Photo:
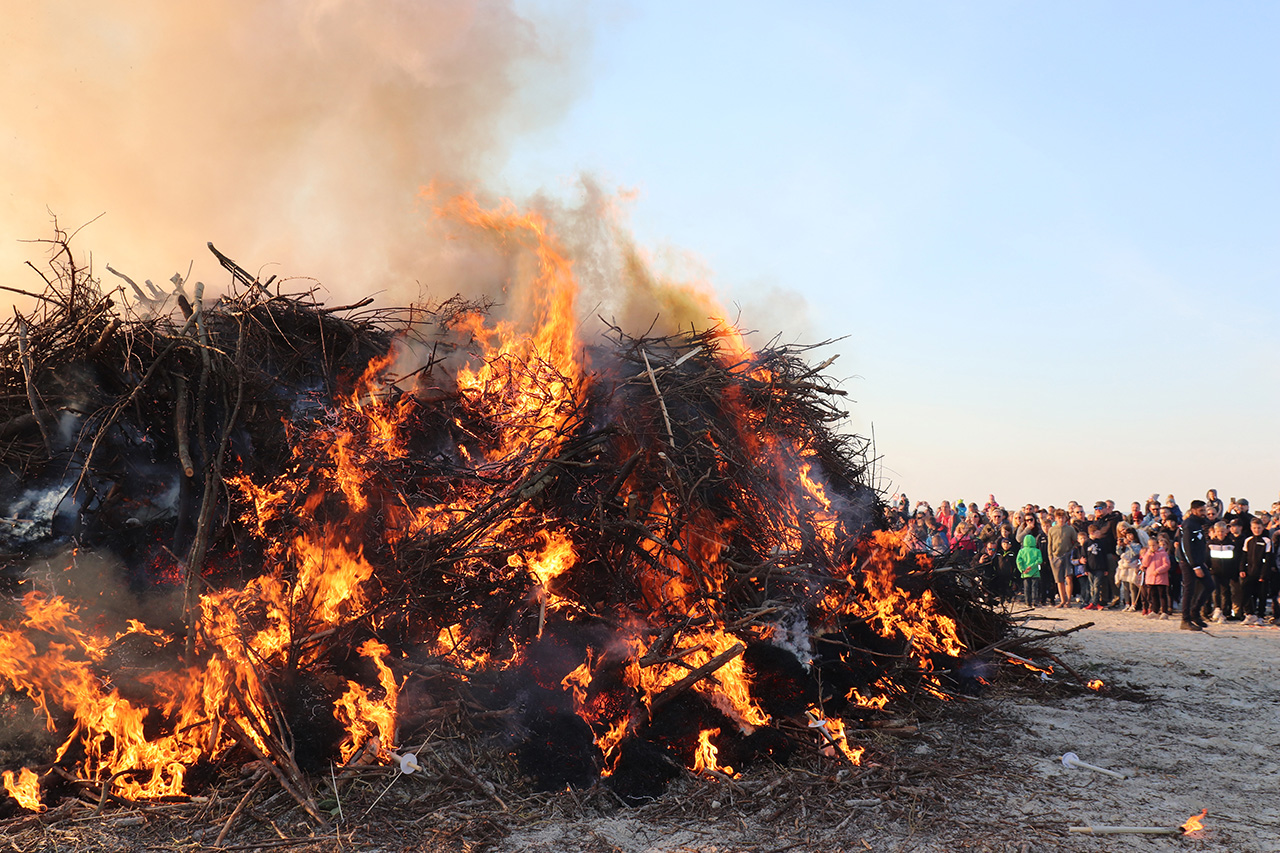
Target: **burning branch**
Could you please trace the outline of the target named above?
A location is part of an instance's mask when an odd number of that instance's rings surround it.
[[[696,683],[711,675],[744,652],[746,648],[742,643],[737,643],[724,652],[714,657],[705,664],[697,668],[653,698],[651,705],[651,710],[656,711]]]
[[[787,724],[820,696],[829,729],[867,713],[857,690],[886,702],[947,694],[941,679],[959,664],[962,636],[997,643],[1005,623],[981,610],[954,574],[939,576],[882,530],[867,440],[839,432],[838,392],[805,360],[809,348],[772,346],[753,352],[729,326],[638,339],[614,327],[599,341],[576,342],[570,267],[540,219],[458,203],[457,210],[533,273],[538,289],[531,329],[488,317],[485,304],[452,299],[438,307],[344,313],[317,303],[312,292],[283,294],[213,249],[233,279],[229,293],[210,301],[196,282],[193,301],[170,312],[126,278],[145,304],[115,314],[91,277],[50,278],[54,294],[0,334],[0,456],[16,493],[48,491],[61,432],[70,436],[77,559],[93,549],[126,569],[128,586],[183,593],[162,627],[121,624],[78,591],[0,622],[0,678],[57,707],[82,701],[48,689],[75,674],[104,706],[119,696],[106,687],[136,647],[158,662],[134,707],[144,757],[103,757],[99,776],[140,768],[158,780],[130,789],[139,797],[176,794],[185,767],[249,750],[309,815],[322,822],[307,776],[344,762],[376,731],[387,751],[401,735],[459,719],[521,733],[516,757],[537,786],[590,785],[607,773],[622,794],[692,759],[693,740],[672,721],[690,714],[731,755],[751,729]],[[40,518],[39,533],[5,536],[13,552],[46,553],[71,541],[35,501],[0,507],[0,518]],[[126,743],[105,714],[79,717],[66,743]],[[415,720],[397,698],[426,684],[435,706]],[[35,402],[65,414],[65,430],[45,434]],[[498,788],[464,765],[455,769],[497,803]],[[81,656],[63,661],[43,652],[62,645]]]

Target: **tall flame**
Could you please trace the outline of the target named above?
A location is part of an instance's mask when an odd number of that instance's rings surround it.
[[[478,234],[502,254],[512,275],[529,283],[530,311],[521,319],[491,320],[477,311],[460,313],[448,331],[465,340],[452,363],[451,445],[423,450],[415,422],[424,405],[391,374],[405,342],[369,362],[355,382],[346,377],[314,424],[285,424],[292,455],[286,471],[261,478],[250,465],[227,481],[239,529],[266,567],[255,578],[202,592],[193,633],[194,656],[144,679],[149,701],[123,697],[98,667],[115,640],[130,634],[162,647],[180,639],[132,620],[115,632],[93,625],[62,597],[28,594],[20,624],[0,626],[0,678],[31,695],[54,731],[62,709],[75,719],[59,757],[83,745],[82,775],[133,798],[181,795],[187,767],[226,753],[245,738],[267,752],[275,699],[264,674],[322,663],[321,638],[382,635],[378,568],[440,533],[462,531],[471,556],[452,555],[441,584],[463,588],[474,578],[511,595],[519,627],[498,643],[483,635],[466,606],[443,608],[413,641],[466,672],[517,665],[549,613],[579,615],[569,590],[586,561],[619,567],[619,584],[637,595],[599,620],[624,624],[613,642],[627,653],[621,666],[596,647],[560,681],[612,769],[623,741],[676,692],[689,689],[717,708],[745,733],[771,723],[744,657],[746,642],[768,640],[765,628],[731,620],[725,603],[735,586],[761,579],[730,559],[745,536],[770,567],[812,566],[800,582],[822,598],[815,617],[833,624],[854,618],[882,637],[903,641],[919,670],[928,674],[935,656],[957,656],[964,650],[955,623],[929,591],[908,594],[897,582],[903,542],[889,533],[855,543],[839,481],[823,467],[820,450],[771,417],[782,398],[777,373],[728,325],[703,342],[735,379],[712,401],[722,429],[691,437],[717,451],[705,477],[718,479],[717,506],[689,499],[690,486],[659,472],[647,486],[621,476],[610,496],[625,508],[623,547],[592,551],[574,536],[589,525],[554,514],[534,500],[553,478],[542,470],[559,456],[594,389],[577,337],[573,264],[541,215],[519,212],[508,202],[487,210],[466,194],[439,202],[438,212]],[[385,761],[397,739],[398,689],[391,648],[370,638],[359,646],[366,678],[347,682],[331,711],[346,733],[337,749],[344,762],[375,738]],[[393,473],[426,453],[464,476],[426,483],[411,495],[394,487]],[[811,710],[831,748],[856,764],[863,751],[848,744],[843,721]],[[39,805],[38,779],[29,771],[4,774],[4,786],[27,808]],[[719,728],[701,733],[695,766],[733,774],[717,764]],[[883,680],[866,696],[850,688],[846,700],[859,708],[883,708],[896,686]],[[679,428],[666,419],[654,457],[670,462]],[[640,664],[648,638],[665,630],[669,648]],[[661,396],[657,370],[649,364],[641,382]],[[621,444],[638,459],[649,452],[633,435]],[[751,456],[745,461],[719,451],[735,441]],[[529,601],[538,604],[537,631],[530,629]],[[609,666],[616,695],[599,686]],[[770,602],[773,591],[761,580],[759,601]],[[943,696],[937,679],[925,686]],[[761,507],[782,507],[774,518]]]

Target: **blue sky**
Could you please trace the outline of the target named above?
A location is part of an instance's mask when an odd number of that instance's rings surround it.
[[[1280,491],[1280,455],[1270,445],[1280,410],[1273,377],[1278,362],[1280,195],[1279,5],[1158,3],[912,3],[771,4],[647,2],[595,11],[589,22],[592,48],[580,90],[562,121],[518,139],[503,175],[512,192],[559,188],[580,171],[640,192],[630,214],[639,243],[694,252],[761,338],[846,339],[833,347],[853,403],[851,429],[875,432],[888,488],[916,496],[1058,503],[1174,492],[1183,503],[1212,487],[1268,505]]]

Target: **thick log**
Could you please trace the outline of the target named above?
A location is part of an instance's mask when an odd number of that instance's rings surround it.
[[[714,673],[745,651],[746,646],[739,642],[732,647],[691,672],[683,678],[666,689],[654,699],[651,706],[652,710],[656,710],[670,701],[698,682]]]

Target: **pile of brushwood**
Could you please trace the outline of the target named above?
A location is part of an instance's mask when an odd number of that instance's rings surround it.
[[[395,741],[423,765],[414,788],[501,805],[522,791],[605,790],[618,802],[647,803],[695,765],[699,732],[716,729],[721,766],[813,760],[849,770],[846,758],[815,734],[813,709],[845,721],[852,740],[978,687],[961,657],[873,623],[859,603],[861,575],[884,525],[868,441],[839,431],[841,391],[793,345],[731,355],[736,332],[720,327],[662,337],[634,337],[615,327],[581,350],[581,376],[527,351],[481,350],[470,321],[493,306],[454,298],[432,308],[376,309],[369,300],[336,308],[251,275],[211,246],[232,280],[216,300],[179,277],[165,290],[108,269],[120,283],[111,289],[80,266],[59,234],[41,291],[0,330],[0,548],[7,599],[0,627],[17,625],[26,592],[62,595],[101,628],[140,614],[155,630],[143,644],[134,634],[94,662],[94,676],[146,695],[145,670],[200,664],[219,649],[202,638],[201,596],[243,588],[270,571],[297,585],[309,570],[295,540],[323,541],[369,566],[356,607],[327,611],[314,590],[290,598],[289,643],[272,658],[255,661],[265,701],[249,738],[212,730],[202,772],[188,771],[185,788],[227,834],[241,809],[228,810],[228,792],[303,809],[317,826],[374,797],[387,773],[385,741],[339,762],[334,700],[352,681],[379,690],[374,666],[356,650],[372,638],[384,645],[401,694]],[[112,799],[110,781],[76,774],[76,750],[56,747],[85,734],[70,716],[55,719],[53,734],[16,733],[25,691],[5,693],[4,767],[38,766],[46,805],[65,811]],[[964,565],[939,573],[913,555],[894,556],[893,582],[907,600],[929,595],[969,650],[993,646],[1008,635],[1009,624]],[[702,689],[739,657],[770,724],[744,728]],[[684,667],[686,677],[644,698],[626,673],[649,666]],[[691,641],[713,628],[741,641],[695,666]],[[532,570],[553,542],[570,542],[574,558],[554,577]],[[229,605],[247,633],[262,622],[262,613],[245,603]],[[584,698],[566,687],[566,678],[585,663],[592,677]],[[609,761],[597,743],[624,720],[625,737]],[[856,701],[886,694],[886,709]],[[156,707],[152,726],[165,731],[164,710]],[[464,364],[482,380],[458,382]],[[8,799],[3,816],[27,814]]]

